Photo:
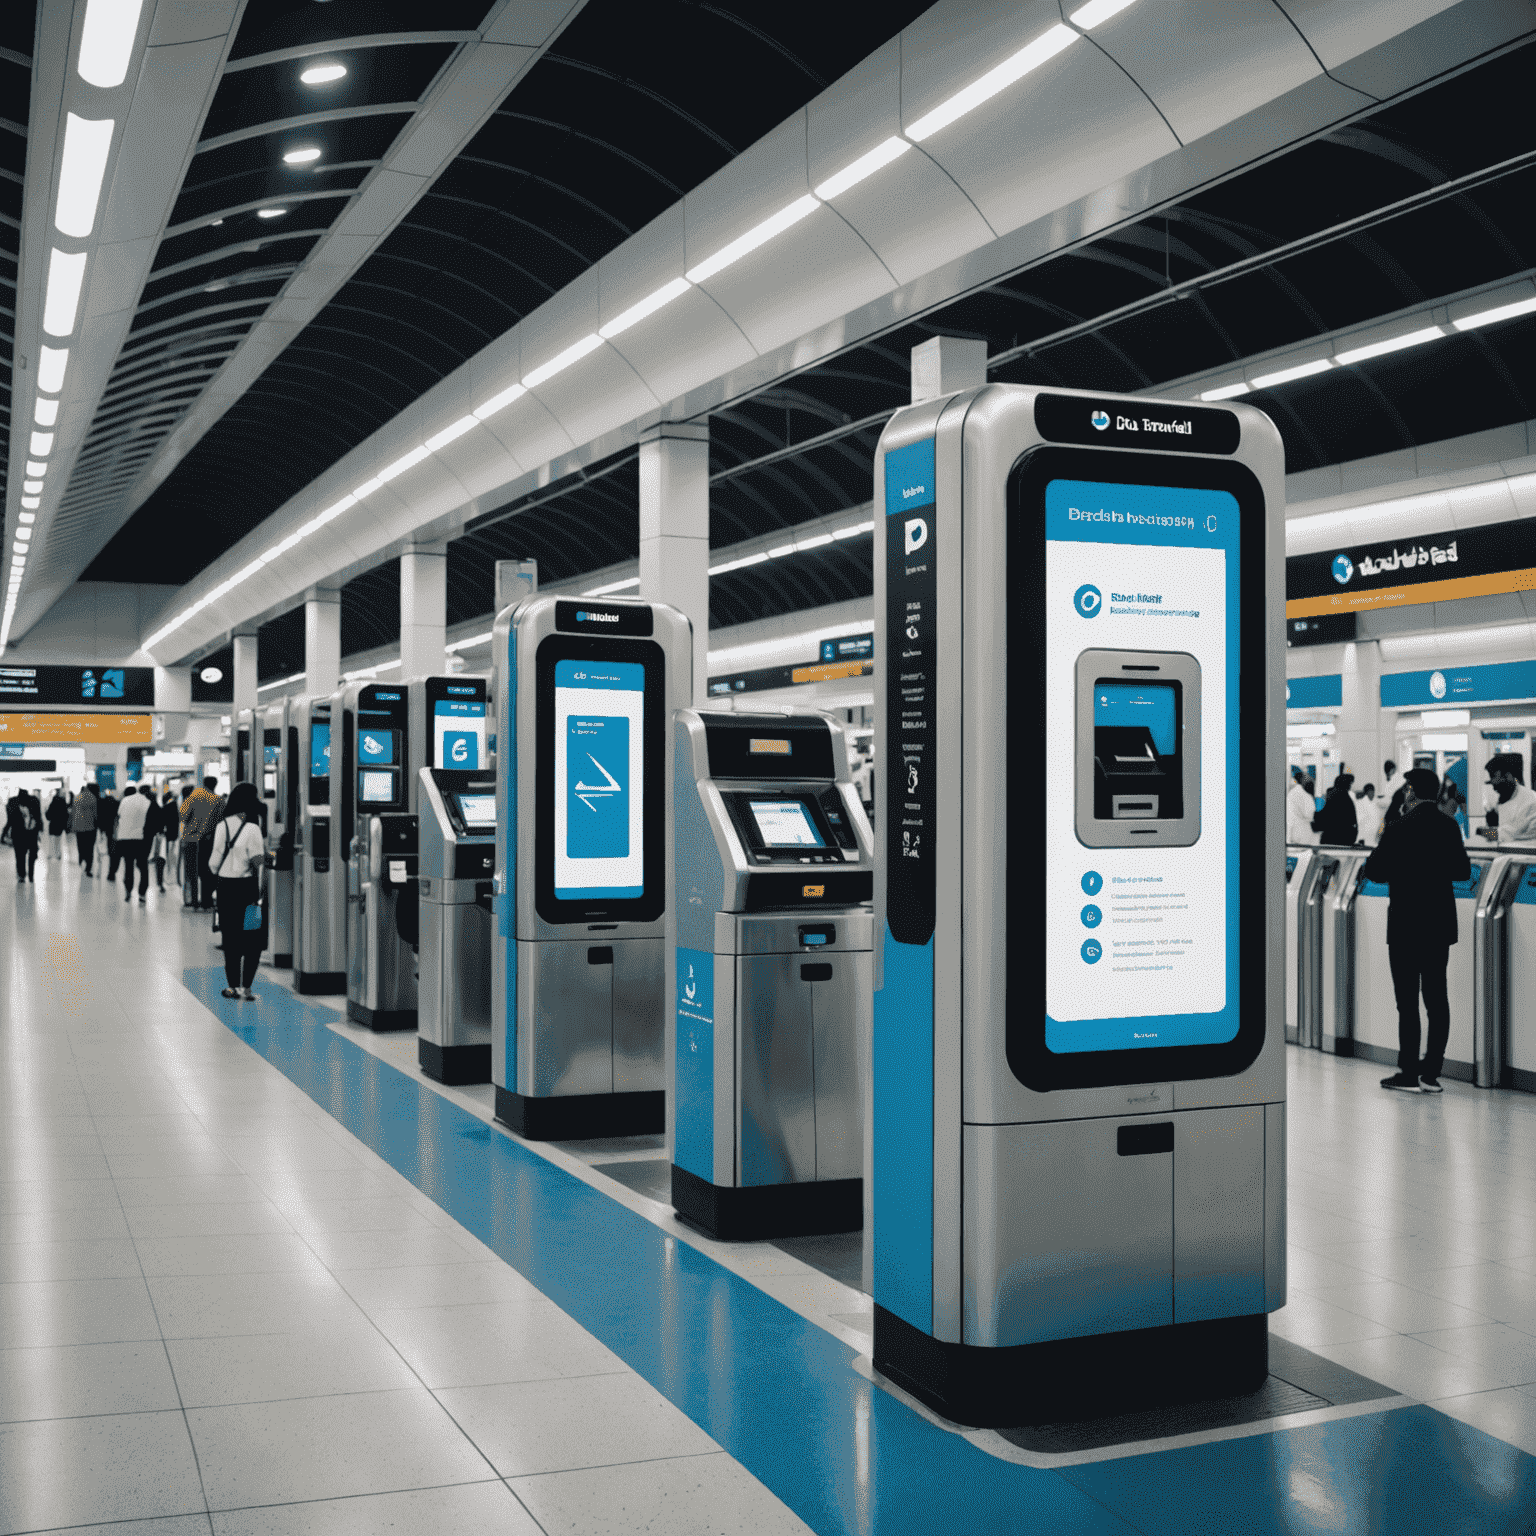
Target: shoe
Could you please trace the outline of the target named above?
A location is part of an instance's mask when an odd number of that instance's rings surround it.
[[[1381,1086],[1386,1089],[1405,1092],[1418,1093],[1422,1091],[1417,1077],[1407,1076],[1401,1073],[1397,1073],[1381,1080]]]
[[[1444,1091],[1438,1076],[1420,1075],[1420,1088],[1422,1092],[1431,1093],[1440,1093]]]
[[[221,995],[226,998],[231,999],[239,999],[241,995],[239,989],[226,987],[222,990]]]
[[[240,994],[243,1000],[252,1001],[257,1001],[256,997],[252,989],[248,988],[243,988]]]
[[[125,903],[131,901],[133,894],[131,888],[126,890],[124,899]]]
[[[141,905],[147,905],[147,896],[141,893],[138,898],[138,903]]]

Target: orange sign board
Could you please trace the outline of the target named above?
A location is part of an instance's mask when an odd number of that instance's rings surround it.
[[[854,660],[796,667],[792,669],[792,682],[796,684],[835,680],[872,674],[874,670],[873,662],[865,660]]]
[[[1536,567],[1517,570],[1423,582],[1395,588],[1389,587],[1288,600],[1286,607],[1287,618],[1316,616],[1339,612],[1430,603],[1470,597],[1536,590]]]
[[[41,712],[0,712],[0,742],[8,741],[29,744],[115,744],[146,745],[152,742],[152,717],[150,713],[136,714]]]

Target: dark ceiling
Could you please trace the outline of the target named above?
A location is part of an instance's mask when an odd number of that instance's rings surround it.
[[[34,43],[35,7],[27,4],[0,5],[0,434],[9,442],[19,268],[19,248],[30,103],[31,57]],[[0,454],[0,499],[5,496],[8,483],[8,459]]]
[[[188,581],[337,460],[445,376],[804,104],[928,7],[932,0],[857,0],[830,7],[803,0],[590,0],[505,104],[345,287],[188,454],[88,568],[85,579]],[[385,115],[280,132],[199,153],[175,218],[199,220],[279,191],[290,206],[281,232],[249,212],[167,239],[135,328],[162,374],[174,366],[178,385],[155,396],[167,432],[340,209],[339,193],[361,180],[404,119]],[[245,58],[277,47],[284,28],[306,27],[309,39],[391,32],[404,8],[333,4],[249,8],[234,51]],[[203,139],[276,121],[313,105],[292,61],[225,75]],[[348,108],[414,102],[446,56],[447,45],[424,43],[349,53]],[[136,473],[157,445],[139,430],[131,439],[107,429],[85,455],[118,455]],[[271,168],[299,140],[324,146],[325,176]],[[433,5],[433,28],[473,26],[484,6]],[[140,415],[144,386],[137,374],[123,389]],[[322,196],[296,205],[287,194],[300,183]],[[176,539],[173,532],[196,524],[198,539]]]

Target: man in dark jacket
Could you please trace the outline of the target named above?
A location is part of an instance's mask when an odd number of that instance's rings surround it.
[[[109,861],[108,880],[115,881],[121,857],[116,843],[116,825],[119,802],[109,788],[100,792],[97,805],[97,830],[106,836]]]
[[[1382,1087],[1407,1092],[1439,1092],[1450,1018],[1446,976],[1450,946],[1459,940],[1453,882],[1470,879],[1471,865],[1458,826],[1437,810],[1438,779],[1429,769],[1410,769],[1404,776],[1402,817],[1384,828],[1380,844],[1364,865],[1363,878],[1390,887],[1387,940],[1399,1020],[1400,1047],[1397,1073],[1382,1080]],[[1423,1062],[1419,1058],[1420,1029],[1419,996],[1422,991],[1429,1026]]]
[[[1351,791],[1355,776],[1347,772],[1341,772],[1329,792],[1322,810],[1313,820],[1313,828],[1319,835],[1320,844],[1327,846],[1352,847],[1358,839],[1358,821]]]

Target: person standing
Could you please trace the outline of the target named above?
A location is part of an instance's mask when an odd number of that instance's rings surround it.
[[[33,881],[41,827],[40,808],[35,798],[23,788],[19,788],[7,803],[6,814],[6,826],[9,831],[16,865],[18,884]]]
[[[70,828],[76,837],[80,865],[88,878],[94,875],[94,851],[97,838],[97,805],[93,785],[86,783],[71,805]]]
[[[107,874],[109,881],[115,882],[120,858],[116,845],[116,825],[120,801],[109,789],[100,793],[97,805],[97,828],[106,837],[109,866]]]
[[[1320,843],[1326,846],[1351,847],[1356,843],[1358,836],[1357,819],[1354,800],[1350,792],[1354,781],[1353,775],[1347,772],[1340,772],[1327,796],[1323,809],[1317,814],[1316,823]]]
[[[133,899],[135,869],[139,874],[139,904],[146,905],[148,886],[148,819],[153,808],[152,791],[147,785],[139,793],[129,784],[118,814],[116,849],[123,861],[125,873],[125,902]]]
[[[1383,1088],[1408,1092],[1439,1092],[1450,1020],[1447,980],[1449,949],[1459,939],[1453,882],[1470,879],[1471,865],[1458,827],[1437,809],[1438,782],[1433,771],[1415,768],[1404,774],[1404,811],[1399,819],[1384,829],[1381,842],[1363,866],[1362,879],[1389,886],[1387,945],[1399,1020],[1398,1072],[1380,1082]],[[1422,991],[1428,1026],[1426,1048],[1421,1061],[1419,998]]]
[[[152,856],[155,868],[158,891],[163,894],[165,890],[165,871],[168,860],[174,860],[179,828],[179,817],[176,806],[174,793],[167,788],[160,804],[156,806],[152,814],[153,826]]]
[[[1524,765],[1521,756],[1515,753],[1500,753],[1490,758],[1485,766],[1489,784],[1497,797],[1498,840],[1500,844],[1536,844],[1536,793],[1523,784]]]
[[[194,906],[201,910],[210,910],[214,905],[213,878],[209,871],[209,856],[211,835],[219,812],[219,800],[215,793],[217,780],[210,776],[185,799],[181,815],[181,836],[189,856],[196,861],[189,873]]]
[[[1367,848],[1377,844],[1381,828],[1381,808],[1375,797],[1375,786],[1367,783],[1356,800],[1355,807],[1359,839]]]
[[[1301,769],[1295,767],[1292,771],[1292,784],[1286,796],[1286,840],[1288,844],[1314,844],[1317,840],[1312,829],[1312,822],[1317,813],[1313,796]]]
[[[62,835],[68,825],[69,808],[61,788],[56,790],[47,808],[46,815],[47,830],[49,838],[49,858],[62,860]]]
[[[222,939],[227,984],[222,996],[255,1001],[251,987],[265,943],[266,912],[262,908],[258,924],[247,928],[245,919],[250,908],[260,903],[265,864],[265,839],[261,830],[261,800],[254,785],[243,781],[233,788],[209,839],[209,867],[215,883],[219,927]]]

